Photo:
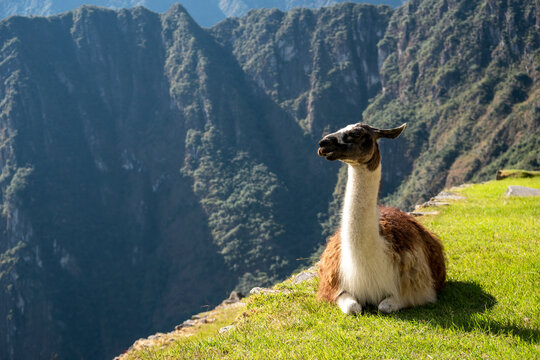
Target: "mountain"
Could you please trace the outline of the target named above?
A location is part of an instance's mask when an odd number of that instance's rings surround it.
[[[364,114],[366,121],[381,125],[408,122],[410,126],[404,134],[405,142],[390,145],[396,183],[406,179],[387,200],[402,207],[406,207],[435,194],[442,188],[470,181],[482,181],[492,178],[497,170],[503,168],[540,169],[540,31],[540,1],[491,0],[481,1],[413,0],[395,12],[383,40],[379,44],[379,54],[383,63],[381,71],[382,92],[376,97]]]
[[[180,4],[161,15],[140,7],[117,11],[88,6],[58,16],[29,18],[15,17],[0,22],[0,152],[2,207],[0,242],[0,318],[0,359],[68,358],[87,359],[109,358],[123,350],[137,337],[174,326],[203,305],[215,305],[234,288],[244,291],[255,285],[269,284],[289,273],[322,242],[320,218],[332,196],[338,165],[324,164],[315,154],[316,143],[324,127],[334,128],[359,119],[370,98],[379,91],[376,43],[382,38],[393,10],[389,7],[345,4],[316,11],[300,9],[285,13],[275,10],[258,10],[241,19],[231,19],[210,30],[201,29]]]
[[[162,13],[166,11],[174,4],[178,2],[173,0],[91,0],[87,1],[83,0],[45,0],[41,1],[27,0],[4,0],[0,5],[0,19],[15,15],[21,15],[28,16],[32,15],[43,16],[53,15],[72,10],[84,5],[93,5],[106,7],[112,9],[130,8],[138,6],[144,6],[154,11]],[[223,11],[220,9],[218,0],[184,0],[182,3],[192,16],[203,26],[210,26],[222,20],[226,17]]]
[[[249,10],[265,8],[270,9],[275,8],[286,11],[299,7],[310,8],[317,8],[330,6],[344,2],[350,2],[371,4],[378,5],[389,5],[393,7],[401,6],[406,0],[370,0],[362,1],[356,0],[352,1],[342,0],[219,0],[219,7],[227,17],[236,17],[245,15]]]
[[[318,8],[344,2],[345,0],[241,0],[184,0],[180,1],[174,0],[106,0],[45,0],[41,1],[29,0],[3,0],[0,4],[0,19],[13,15],[38,15],[43,16],[57,14],[77,8],[85,4],[101,6],[113,9],[128,8],[136,6],[143,6],[153,11],[160,12],[165,12],[174,4],[180,2],[182,5],[201,26],[209,27],[228,17],[244,16],[250,9],[269,8],[276,8],[286,11],[296,7]],[[354,2],[390,5],[394,7],[400,6],[404,1],[400,0],[351,0]]]

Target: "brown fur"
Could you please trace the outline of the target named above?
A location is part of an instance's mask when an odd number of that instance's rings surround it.
[[[366,164],[369,171],[375,171],[379,166],[381,159],[381,157],[378,144],[379,143],[375,142],[375,147],[374,152],[372,157],[368,162],[367,164]]]
[[[340,228],[336,233],[328,239],[326,247],[321,256],[321,259],[319,265],[319,278],[318,299],[328,301],[332,303],[334,302],[339,294],[339,276],[341,256],[341,245]]]
[[[433,280],[433,286],[438,293],[444,285],[446,274],[443,247],[439,239],[419,223],[411,216],[397,209],[381,206],[379,223],[381,235],[389,242],[394,260],[398,265],[400,273],[400,291],[403,295],[408,292],[412,292],[425,285],[425,281],[431,281],[430,276]],[[334,303],[340,291],[339,278],[341,255],[341,246],[340,229],[333,236],[329,238],[325,249],[321,256],[319,267],[320,279],[318,293],[318,299]],[[428,262],[430,274],[423,272],[423,267],[418,257],[417,251],[423,251]]]
[[[424,253],[430,269],[434,287],[437,292],[441,290],[444,284],[446,275],[445,262],[442,244],[438,238],[419,223],[411,216],[395,208],[386,207],[380,206],[380,218],[379,222],[381,235],[389,242],[395,255],[397,256],[400,262],[400,276],[404,277],[404,272],[409,271],[406,260],[409,253],[414,253],[414,249],[421,249]],[[413,266],[416,264],[409,264]]]

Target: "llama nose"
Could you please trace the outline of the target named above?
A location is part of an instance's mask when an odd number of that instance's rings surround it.
[[[319,141],[319,146],[322,147],[327,146],[329,145],[337,142],[336,138],[332,137],[326,137]]]

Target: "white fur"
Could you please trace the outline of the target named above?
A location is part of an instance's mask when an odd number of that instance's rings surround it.
[[[339,307],[342,311],[343,312],[348,315],[361,314],[362,308],[362,307],[353,296],[346,292],[344,292],[337,298],[336,302]]]
[[[381,301],[378,306],[378,310],[382,312],[389,313],[396,311],[402,308],[404,306],[403,305],[400,299],[393,296],[391,296]]]
[[[381,174],[380,164],[375,171],[369,171],[364,165],[348,165],[348,178],[342,218],[341,239],[341,253],[340,276],[341,290],[350,295],[362,305],[368,303],[376,305],[389,296],[399,299],[399,291],[398,274],[388,251],[388,244],[379,234],[379,217],[377,205],[378,190]],[[389,310],[394,312],[398,307],[394,301],[393,305],[384,305],[381,311]],[[339,307],[346,313],[342,306]]]
[[[356,124],[352,124],[348,125],[342,129],[337,132],[344,133],[351,130],[358,125]]]

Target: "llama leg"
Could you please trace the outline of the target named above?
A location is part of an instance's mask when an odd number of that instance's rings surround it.
[[[336,302],[339,307],[345,314],[349,315],[360,314],[362,310],[361,306],[353,296],[346,292],[342,292],[338,297],[336,301]]]
[[[398,298],[394,296],[389,296],[380,302],[378,306],[378,310],[385,313],[389,313],[397,311],[404,307],[402,301]]]

